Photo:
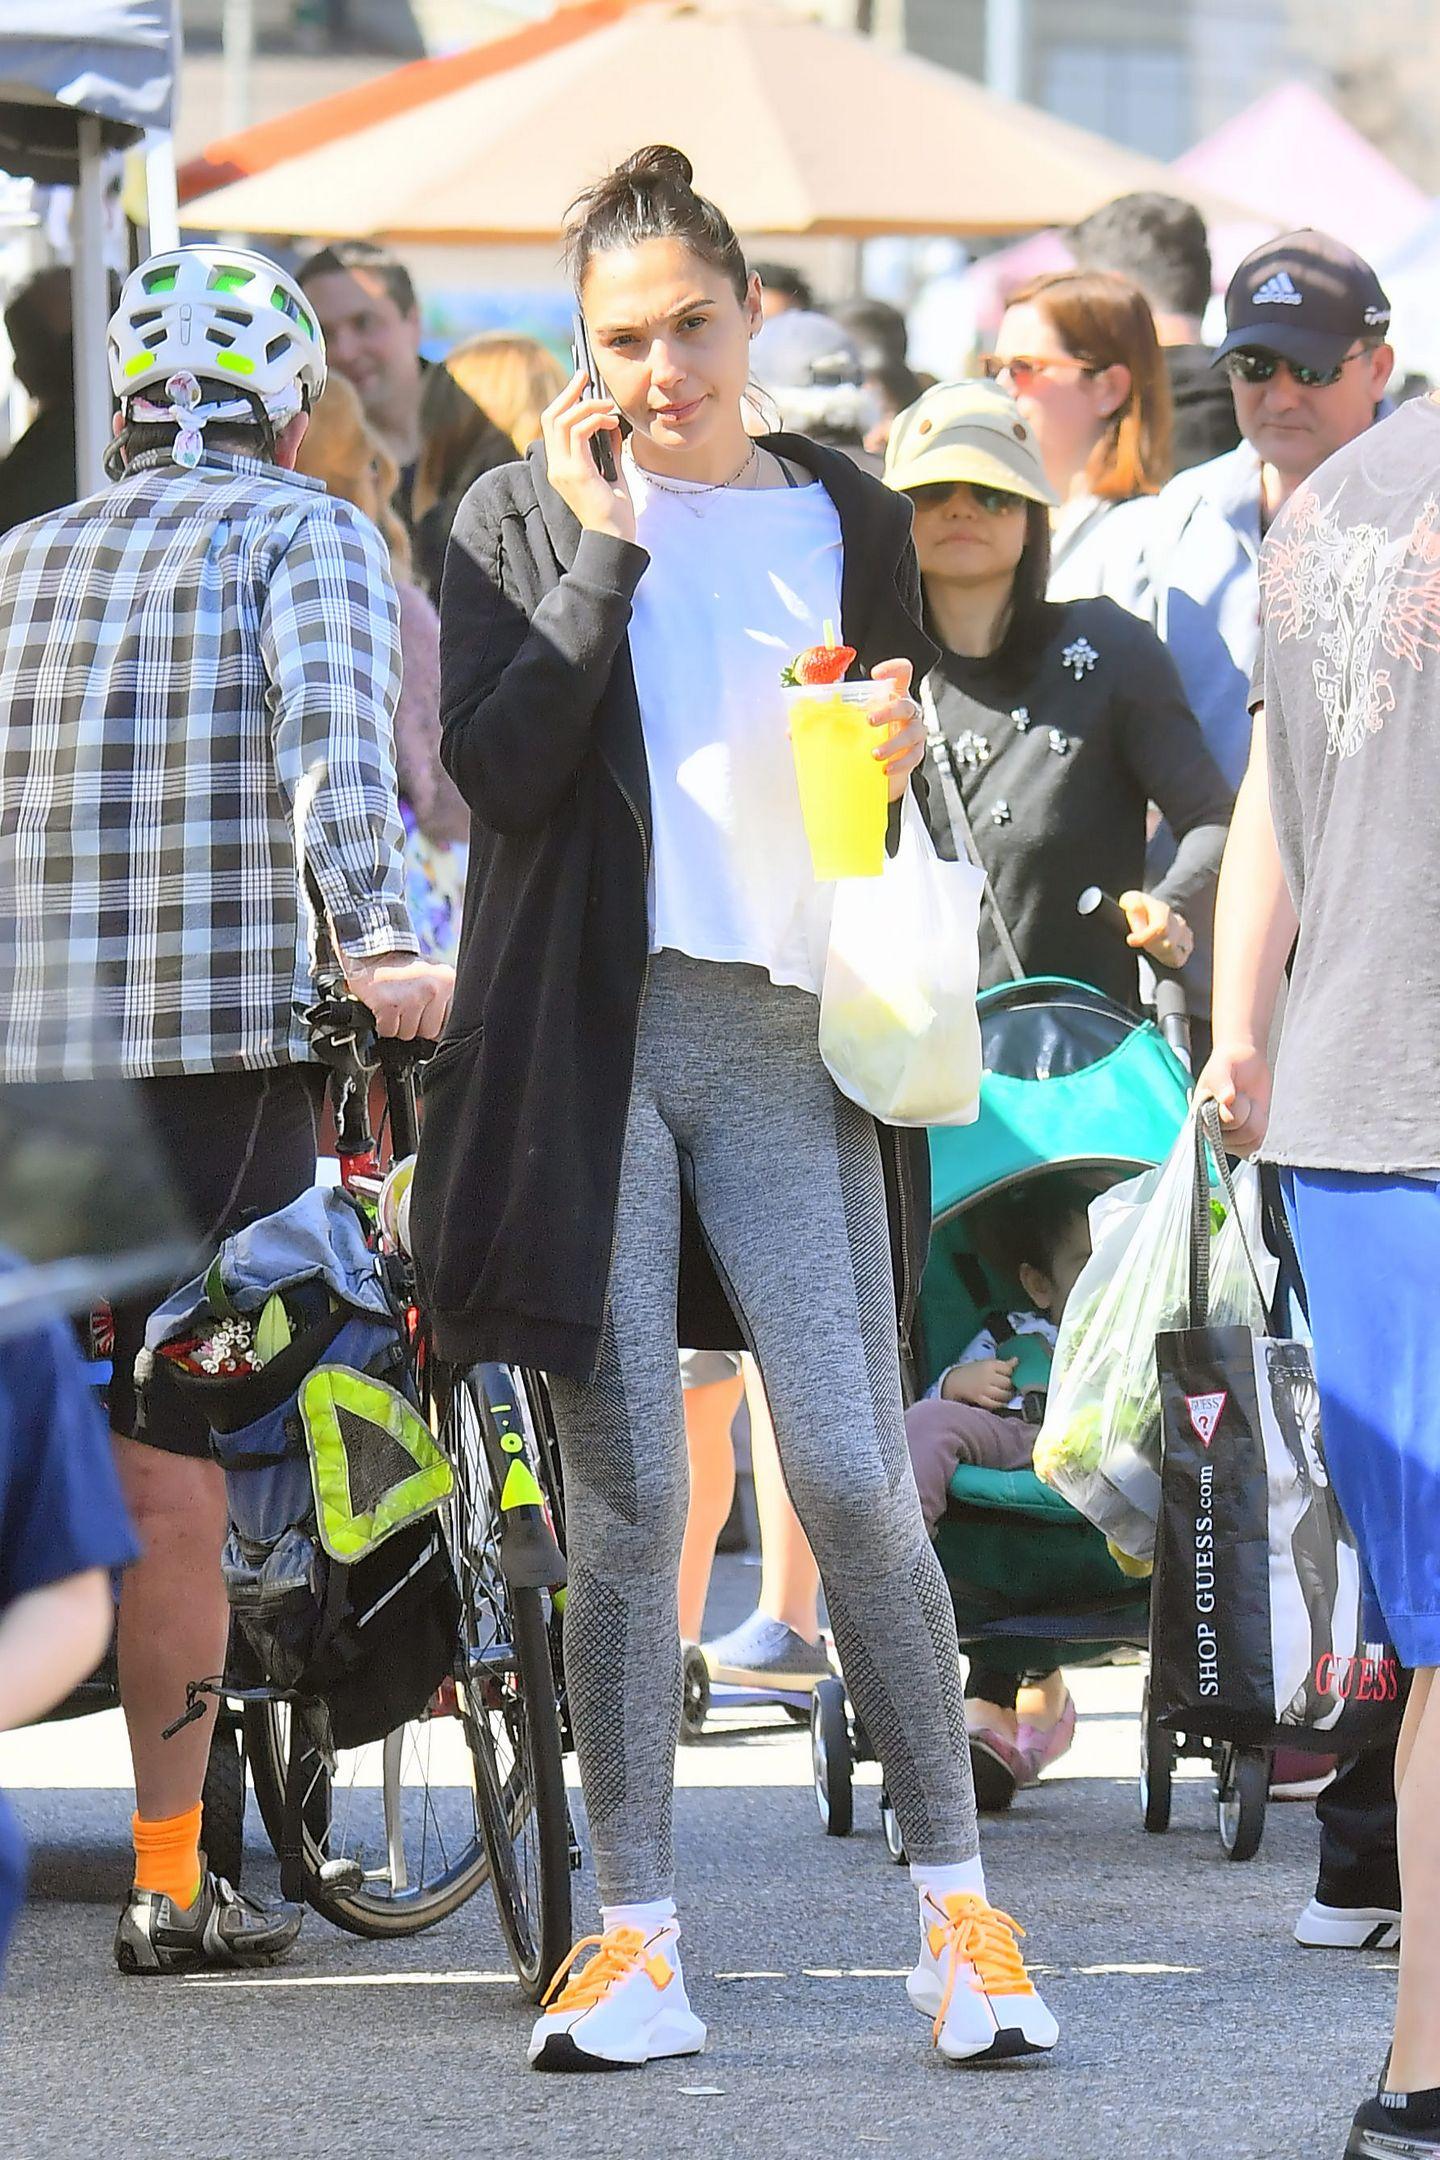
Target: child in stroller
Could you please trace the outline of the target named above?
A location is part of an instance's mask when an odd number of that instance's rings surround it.
[[[1004,1471],[1029,1468],[1040,1424],[1058,1330],[1068,1298],[1092,1250],[1086,1209],[1100,1182],[1060,1174],[1032,1179],[1020,1190],[979,1205],[972,1213],[971,1232],[977,1251],[1007,1279],[1018,1281],[1031,1309],[991,1315],[961,1355],[906,1414],[907,1438],[928,1532],[933,1536],[946,1510],[951,1477],[960,1463]],[[973,1661],[967,1685],[967,1722],[978,1803],[984,1809],[1001,1809],[1070,1748],[1075,1732],[1075,1707],[1059,1668],[1025,1677]]]

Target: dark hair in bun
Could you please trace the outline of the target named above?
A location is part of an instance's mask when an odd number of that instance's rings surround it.
[[[597,253],[632,247],[653,238],[675,238],[726,276],[740,300],[749,285],[746,260],[730,222],[716,205],[694,191],[692,162],[680,151],[667,145],[651,145],[634,153],[572,203],[566,217],[566,260],[577,292],[581,290],[590,261]]]

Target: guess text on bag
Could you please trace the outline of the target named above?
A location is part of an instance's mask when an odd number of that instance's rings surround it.
[[[1198,1483],[1198,1510],[1195,1522],[1195,1592],[1197,1663],[1197,1679],[1201,1697],[1213,1698],[1219,1691],[1218,1641],[1214,1627],[1206,1617],[1215,1610],[1215,1578],[1213,1492],[1214,1467],[1207,1463],[1200,1468]]]
[[[1377,1703],[1397,1702],[1399,1697],[1399,1666],[1394,1652],[1382,1644],[1366,1643],[1363,1655],[1348,1657],[1324,1655],[1317,1661],[1314,1672],[1316,1693],[1334,1700]]]
[[[1186,1404],[1191,1424],[1202,1445],[1209,1449],[1228,1398],[1227,1392],[1221,1391],[1186,1397]]]

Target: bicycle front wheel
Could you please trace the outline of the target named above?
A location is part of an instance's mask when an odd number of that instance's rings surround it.
[[[483,1367],[453,1377],[440,1426],[440,1443],[455,1473],[451,1547],[461,1591],[462,1628],[467,1632],[458,1706],[474,1766],[477,1808],[500,1925],[523,1992],[538,2001],[571,1945],[571,1826],[564,1782],[556,1641],[559,1616],[549,1591],[511,1587],[499,1564],[501,1513],[492,1462],[506,1459],[497,1442],[496,1410],[486,1390],[503,1385],[509,1426],[518,1412],[532,1462],[544,1463],[533,1441],[545,1409],[523,1374],[503,1368]]]

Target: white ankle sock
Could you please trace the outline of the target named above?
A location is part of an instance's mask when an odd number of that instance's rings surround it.
[[[934,1866],[912,1863],[909,1872],[921,1902],[922,1934],[926,1925],[925,1904],[927,1896],[942,1908],[947,1897],[963,1893],[976,1894],[983,1898],[987,1895],[981,1858],[978,1853],[971,1860],[950,1865]]]
[[[680,1933],[674,1897],[665,1899],[601,1907],[601,1931],[624,1927],[636,1929],[647,1938],[663,1929],[668,1931],[668,1938],[660,1950],[678,1972],[679,1966],[678,1937]]]

